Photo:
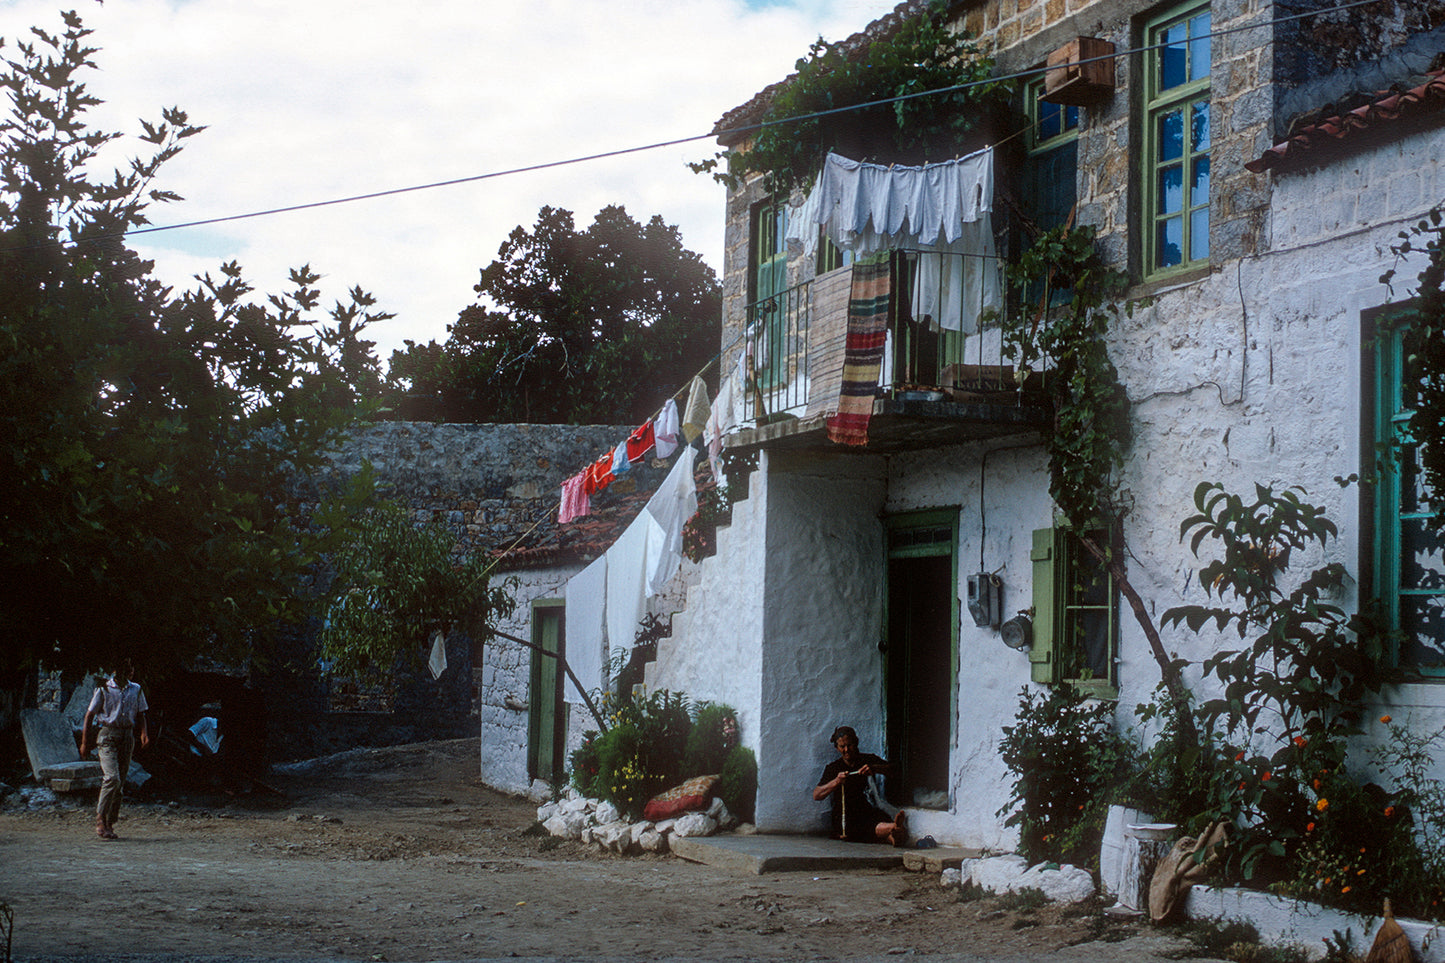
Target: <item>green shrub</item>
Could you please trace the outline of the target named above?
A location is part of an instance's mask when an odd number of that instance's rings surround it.
[[[716,795],[723,800],[729,811],[741,821],[753,822],[755,814],[755,801],[758,781],[756,759],[753,751],[740,745],[734,747],[728,754],[721,769],[720,779],[715,790]]]
[[[1063,683],[1038,698],[1028,688],[1022,689],[1016,725],[1004,728],[1001,756],[1015,778],[1010,799],[997,815],[1009,813],[1004,825],[1019,827],[1021,853],[1032,862],[1052,860],[1088,867],[1096,865],[1111,788],[1132,779],[1136,748],[1112,729],[1113,704],[1091,699],[1080,690]]]
[[[572,752],[569,758],[572,785],[586,798],[598,798],[597,781],[599,766],[597,746],[598,732],[594,730],[589,730],[584,733],[581,745]]]
[[[730,752],[738,745],[739,734],[735,710],[724,704],[704,703],[698,706],[692,728],[686,743],[683,768],[686,776],[717,774],[721,772]]]
[[[618,707],[612,718],[612,726],[595,740],[597,772],[590,795],[609,801],[630,817],[637,816],[650,797],[682,781],[684,751],[692,725],[688,702],[682,694],[660,690],[647,699],[632,700]]]

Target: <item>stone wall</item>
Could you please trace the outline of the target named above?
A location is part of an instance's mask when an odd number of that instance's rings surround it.
[[[473,553],[509,545],[539,518],[555,513],[561,482],[627,435],[632,426],[462,425],[415,423],[383,423],[363,427],[334,455],[332,471],[311,480],[299,489],[303,499],[314,499],[371,464],[382,493],[405,506],[418,521],[442,522],[456,532],[458,552]],[[278,759],[302,758],[362,745],[380,745],[475,735],[484,709],[495,721],[518,714],[499,708],[508,692],[516,690],[519,670],[521,699],[525,700],[526,671],[516,646],[486,645],[478,666],[473,642],[461,634],[447,640],[448,670],[435,682],[424,666],[398,669],[389,712],[338,712],[329,710],[331,681],[317,669],[314,652],[316,625],[297,628],[283,641],[284,661],[257,675],[270,703],[270,755]],[[510,629],[525,639],[530,631],[525,622]],[[528,611],[528,599],[519,599],[518,616]],[[526,713],[521,713],[524,752]],[[503,695],[485,696],[491,686]]]

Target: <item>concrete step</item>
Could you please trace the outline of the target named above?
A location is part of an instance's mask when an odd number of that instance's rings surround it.
[[[866,870],[909,869],[921,872],[940,872],[945,868],[958,867],[964,859],[979,855],[976,851],[944,847],[922,850],[890,847],[878,844],[852,843],[816,836],[762,834],[746,835],[723,834],[709,837],[670,838],[671,852],[681,858],[737,873],[757,875],[782,872],[823,872],[847,870]]]

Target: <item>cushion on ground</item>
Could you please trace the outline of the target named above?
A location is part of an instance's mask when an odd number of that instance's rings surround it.
[[[714,774],[695,777],[652,798],[644,807],[643,818],[647,820],[656,821],[675,817],[686,812],[704,810],[709,806],[713,789],[720,777]]]

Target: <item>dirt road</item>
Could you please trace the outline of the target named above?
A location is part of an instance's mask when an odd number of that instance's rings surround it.
[[[476,780],[478,742],[460,741],[342,754],[274,780],[286,797],[137,802],[126,806],[115,843],[96,840],[86,800],[34,811],[0,813],[0,900],[13,908],[15,961],[114,959],[172,960],[209,958],[407,961],[527,957],[614,959],[862,959],[909,954],[985,960],[1134,961],[1181,958],[1181,941],[1136,927],[1104,926],[1098,913],[1052,907],[1021,911],[991,899],[963,902],[933,877],[903,872],[734,876],[667,856],[621,858],[526,832],[535,820],[535,804],[488,791]]]

